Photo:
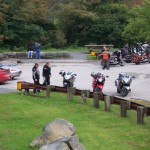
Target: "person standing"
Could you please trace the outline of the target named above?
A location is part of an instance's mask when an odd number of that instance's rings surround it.
[[[28,58],[32,58],[33,57],[33,53],[34,49],[32,43],[29,43],[28,45],[27,56]]]
[[[142,46],[145,51],[150,47],[148,43],[147,42],[146,40],[142,45]]]
[[[44,65],[43,69],[43,73],[42,73],[44,81],[43,84],[43,85],[47,86],[45,85],[50,85],[50,81],[51,71],[50,63],[48,62]]]
[[[38,66],[39,68],[39,64],[37,63],[36,62],[32,69],[32,74],[33,80],[35,85],[40,85],[40,81],[39,83],[40,77],[40,72]],[[41,91],[39,90],[34,89],[33,92],[34,93],[36,93],[36,91],[39,92]]]
[[[102,53],[102,63],[103,61],[102,65],[103,71],[106,67],[107,70],[109,70],[110,63],[109,65],[110,54],[108,50],[107,49],[106,47]]]
[[[41,47],[40,43],[36,42],[35,45],[36,57],[36,59],[40,59],[40,53]]]

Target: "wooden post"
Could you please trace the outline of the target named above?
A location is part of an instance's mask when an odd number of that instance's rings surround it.
[[[24,95],[29,95],[29,89],[25,89]]]
[[[46,86],[46,98],[50,98],[50,94],[51,88],[48,84],[48,86]]]
[[[138,106],[137,109],[137,123],[143,125],[144,123],[144,112],[145,114],[144,107],[142,106]]]
[[[99,98],[100,100],[104,100],[104,94],[101,92],[99,92]]]
[[[149,116],[148,111],[148,107],[144,107],[144,111],[146,116]]]
[[[105,107],[105,111],[110,111],[110,105],[111,101],[110,96],[104,96]]]
[[[99,102],[100,96],[100,92],[96,92],[92,93],[94,94],[94,106],[95,108],[99,108]]]
[[[127,102],[125,101],[121,101],[121,105],[120,103],[121,109],[121,117],[127,117],[127,107],[128,109]]]
[[[114,96],[110,96],[110,104],[114,104]]]
[[[127,101],[128,110],[132,109],[131,108],[131,101]]]
[[[90,90],[83,90],[81,92],[81,96],[82,102],[85,106],[86,103],[86,98],[89,97],[90,93]]]
[[[74,100],[73,99],[73,95],[75,94],[76,88],[74,87],[68,87],[67,90],[67,99],[70,101]]]

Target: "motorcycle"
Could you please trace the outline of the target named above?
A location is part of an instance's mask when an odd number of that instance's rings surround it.
[[[116,54],[115,54],[111,54],[109,64],[112,65],[117,65],[124,66],[125,64],[123,61],[123,60],[121,56],[120,56],[118,59]]]
[[[102,92],[102,90],[104,86],[105,80],[105,76],[104,75],[100,73],[96,73],[92,72],[91,75],[93,78],[92,84],[93,90],[93,92]],[[106,77],[108,77],[107,75]]]
[[[63,78],[63,87],[67,87],[65,88],[69,87],[73,87],[74,86],[74,82],[76,78],[77,74],[76,74],[73,72],[61,70],[59,73]]]
[[[132,58],[132,62],[138,65],[138,64],[143,63],[149,62],[150,64],[150,54],[148,49],[144,49],[142,45],[140,44],[142,43],[137,43],[137,47],[134,47],[133,50]]]
[[[115,81],[115,85],[117,88],[117,93],[120,93],[122,97],[123,97],[127,96],[129,92],[131,92],[130,86],[132,81],[132,78],[136,78],[134,76],[132,77],[127,74],[119,74],[119,76]]]
[[[141,63],[144,63],[149,62],[150,64],[150,54],[146,53],[148,52],[142,51],[144,52],[137,52],[133,53],[132,58],[133,58],[132,62],[133,60],[133,63],[137,64],[137,65]]]

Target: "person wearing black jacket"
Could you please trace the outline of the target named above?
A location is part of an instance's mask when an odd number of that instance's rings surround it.
[[[34,82],[34,84],[39,85],[40,83],[39,84],[40,76],[40,72],[38,68],[39,66],[38,62],[37,64],[36,62],[32,69],[32,75]],[[36,93],[36,89],[34,89],[33,92]],[[40,92],[40,90],[37,90],[37,92]]]
[[[51,71],[50,63],[48,62],[44,65],[43,69],[43,73],[42,73],[44,81],[43,84],[43,85],[47,86],[45,85],[50,85],[50,81]]]

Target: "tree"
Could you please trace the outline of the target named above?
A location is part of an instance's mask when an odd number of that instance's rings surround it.
[[[146,40],[150,42],[150,14],[149,16],[150,12],[150,2],[149,0],[145,0],[142,4],[143,5],[138,5],[134,7],[131,11],[132,16],[129,20],[129,22],[127,26],[125,27],[125,31],[123,33],[123,37],[127,40],[125,41],[129,41],[133,43],[138,42],[142,42]]]
[[[58,24],[59,28],[65,35],[68,45],[74,44],[79,45],[83,45],[89,42],[90,40],[90,32],[89,32],[94,20],[95,18],[96,20],[96,15],[93,11],[100,3],[100,1],[98,0],[91,0],[87,1],[79,0],[75,0],[67,4],[63,5],[63,9],[62,10],[59,14],[58,19]]]
[[[100,5],[96,10],[97,18],[94,23],[91,29],[92,40],[96,43],[102,44],[103,43],[109,44],[113,44],[114,46],[121,47],[124,42],[121,36],[125,26],[126,26],[128,18],[128,9],[125,5],[117,4],[108,4],[104,5]]]
[[[6,23],[5,18],[6,20],[6,14],[8,10],[8,5],[7,5],[3,2],[1,2],[0,5],[0,43],[2,43],[5,38],[6,38],[2,30],[3,30],[3,26],[4,27]]]
[[[30,40],[31,40],[35,41],[40,40],[40,42],[46,43],[46,41],[51,42],[50,39],[52,39],[54,35],[50,34],[50,32],[56,29],[53,22],[51,22],[50,17],[51,6],[52,7],[59,2],[57,1],[59,0],[3,0],[4,5],[8,6],[7,12],[3,7],[4,20],[5,24],[0,28],[2,29],[0,34],[5,36],[3,37],[6,37],[2,39],[3,41],[3,46],[7,46],[8,45],[10,46],[25,47]]]

